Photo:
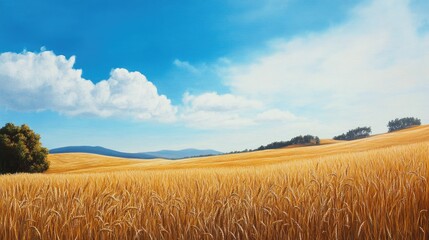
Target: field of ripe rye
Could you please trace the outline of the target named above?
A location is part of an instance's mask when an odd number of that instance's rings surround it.
[[[218,168],[196,168],[172,170],[146,170],[72,174],[24,174],[0,176],[0,239],[390,239],[429,239],[429,141],[413,144],[389,147],[352,153],[342,153],[310,159],[261,166]]]

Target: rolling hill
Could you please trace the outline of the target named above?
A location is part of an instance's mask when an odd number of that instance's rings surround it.
[[[48,155],[52,165],[47,174],[22,174],[0,175],[0,207],[0,223],[0,239],[331,239],[426,239],[429,231],[429,186],[429,126],[420,126],[396,132],[348,142],[323,140],[322,145],[297,147],[172,161],[163,159],[138,160],[79,153],[55,154]]]
[[[51,166],[47,173],[60,173],[69,172],[80,173],[113,171],[136,170],[176,169],[199,168],[221,168],[253,166],[258,166],[302,160],[308,160],[343,154],[363,152],[416,143],[429,142],[429,125],[424,125],[395,132],[375,135],[368,138],[351,141],[334,141],[329,139],[321,140],[321,145],[315,146],[297,147],[233,154],[177,160],[173,161],[162,159],[153,159],[142,162],[131,159],[109,157],[97,155],[80,153],[75,153],[53,154],[49,155]]]

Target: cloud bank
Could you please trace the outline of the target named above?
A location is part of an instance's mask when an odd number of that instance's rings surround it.
[[[410,1],[393,0],[389,1],[374,1],[366,2],[353,9],[347,21],[324,31],[298,36],[291,39],[271,41],[270,53],[261,55],[244,64],[231,65],[226,71],[226,81],[233,93],[255,99],[262,99],[266,102],[282,103],[293,109],[299,109],[324,122],[347,122],[355,124],[377,123],[381,128],[391,118],[412,115],[428,119],[429,99],[429,32],[424,27],[427,22],[428,12],[421,11],[425,16],[417,14]]]
[[[75,57],[73,56],[68,59],[64,56],[55,54],[49,50],[38,53],[27,52],[19,53],[8,52],[0,54],[0,105],[10,109],[22,111],[37,111],[50,110],[69,115],[91,115],[105,117],[123,117],[141,120],[174,121],[177,107],[172,106],[171,102],[166,96],[158,94],[157,89],[145,76],[138,72],[130,72],[125,69],[118,68],[111,71],[109,79],[101,81],[95,84],[91,81],[82,78],[82,70],[74,69]]]
[[[138,72],[131,72],[122,68],[117,68],[112,70],[108,79],[95,83],[82,77],[82,70],[74,68],[75,60],[74,55],[68,59],[64,56],[55,54],[51,51],[43,51],[39,53],[28,52],[16,53],[7,52],[0,54],[0,105],[9,109],[21,111],[42,111],[49,110],[72,116],[81,115],[103,117],[128,118],[138,120],[148,120],[166,122],[180,121],[191,127],[207,129],[216,128],[240,128],[266,121],[281,121],[287,118],[291,120],[291,114],[276,109],[273,116],[269,116],[262,102],[231,94],[219,94],[215,92],[208,92],[197,95],[184,94],[182,106],[174,106],[166,96],[158,94],[156,86],[142,74]],[[184,62],[185,66],[193,66]]]

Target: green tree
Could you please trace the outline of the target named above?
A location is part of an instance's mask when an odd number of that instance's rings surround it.
[[[275,149],[285,147],[292,145],[299,144],[305,144],[318,145],[320,144],[320,140],[319,137],[310,135],[303,135],[305,136],[299,135],[301,136],[297,136],[288,141],[283,141],[273,142],[267,145],[263,146],[261,146],[253,151],[263,150],[270,149]]]
[[[372,132],[371,127],[359,127],[348,131],[347,133],[336,136],[332,139],[337,140],[353,140],[363,138],[370,136],[371,132]]]
[[[417,118],[411,117],[405,117],[407,118],[403,118],[399,119],[397,118],[394,120],[389,121],[387,127],[388,125],[388,132],[390,132],[407,128],[413,126],[421,125],[421,120]]]
[[[0,129],[0,174],[9,173],[27,172],[31,173],[42,172],[46,171],[49,167],[49,163],[47,159],[48,151],[40,142],[40,136],[30,129],[27,125],[17,126],[11,123],[7,123],[4,127]]]

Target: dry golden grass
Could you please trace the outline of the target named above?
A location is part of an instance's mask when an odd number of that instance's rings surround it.
[[[344,153],[360,152],[394,146],[400,146],[405,144],[418,143],[429,141],[429,125],[411,128],[393,133],[378,135],[370,138],[353,141],[344,141],[322,140],[323,145],[309,147],[287,148],[246,153],[225,155],[200,158],[194,158],[177,161],[159,160],[134,160],[108,157],[90,154],[52,154],[48,157],[51,162],[51,166],[47,173],[87,173],[132,170],[154,170],[204,168],[222,168],[254,166],[265,166],[270,164],[274,164],[302,160],[307,160]]]
[[[240,154],[215,158],[205,158],[171,162],[164,160],[150,161],[141,165],[133,160],[110,159],[104,166],[99,166],[101,159],[96,159],[91,163],[85,163],[86,171],[110,171],[105,173],[25,174],[0,176],[0,239],[208,239],[429,239],[429,186],[429,141],[428,126],[358,141],[311,147],[284,149],[243,155],[243,164],[239,161]],[[78,171],[79,163],[72,159],[63,161],[72,167],[72,171]],[[67,171],[56,166],[51,171],[63,172]],[[84,157],[89,155],[67,155],[71,157]],[[257,163],[258,156],[262,158],[263,164]],[[120,171],[131,168],[138,169],[134,171]],[[382,139],[393,141],[385,144]],[[233,158],[232,163],[223,162]]]

